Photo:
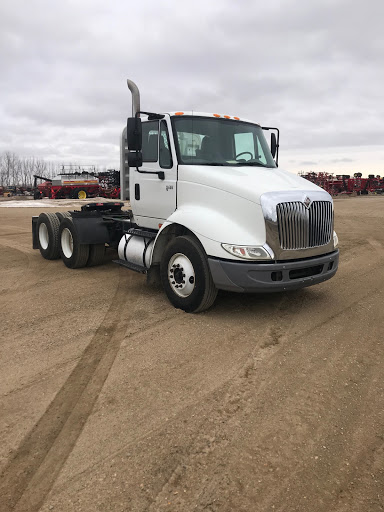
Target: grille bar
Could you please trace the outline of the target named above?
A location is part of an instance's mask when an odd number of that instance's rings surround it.
[[[332,203],[328,201],[313,201],[308,209],[301,201],[295,201],[276,204],[280,245],[282,249],[302,249],[326,245],[330,242],[333,232],[333,216]]]

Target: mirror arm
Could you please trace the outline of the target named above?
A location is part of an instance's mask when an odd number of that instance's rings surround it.
[[[140,117],[140,114],[143,114],[148,116],[148,120],[159,120],[164,118],[166,116],[163,114],[159,114],[151,112],[139,111],[135,114],[136,119],[137,118]]]
[[[277,133],[276,150],[276,158],[275,160],[277,168],[278,166],[279,146],[279,140],[280,132],[278,128],[274,127],[262,127],[262,130],[275,130]]]

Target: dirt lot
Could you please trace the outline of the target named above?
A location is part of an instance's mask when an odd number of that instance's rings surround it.
[[[384,197],[365,197],[335,200],[337,230],[340,238],[341,264],[335,279],[302,291],[264,296],[221,293],[213,310],[199,315],[189,315],[172,308],[161,291],[147,286],[144,277],[110,263],[100,267],[69,271],[60,261],[47,261],[31,248],[30,218],[47,208],[0,208],[1,413],[0,418],[0,508],[2,512],[73,511],[214,511],[227,512],[254,511],[375,512],[384,510]]]

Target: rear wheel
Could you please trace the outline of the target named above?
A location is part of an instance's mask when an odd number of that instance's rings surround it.
[[[59,230],[60,222],[55,213],[41,213],[37,221],[38,246],[41,254],[45,259],[52,260],[60,258],[59,239]]]
[[[60,222],[65,218],[71,218],[71,214],[67,211],[65,212],[56,212],[56,216],[57,216]]]
[[[64,218],[60,224],[59,234],[60,244],[60,252],[62,260],[67,267],[72,269],[84,267],[87,263],[89,256],[89,244],[79,244],[79,237],[75,226],[70,218]]]
[[[208,309],[215,301],[217,294],[217,290],[213,282],[205,253],[199,242],[189,236],[182,236],[176,238],[169,243],[164,252],[160,267],[160,274],[163,287],[169,300],[174,306],[187,312],[192,312],[197,313]]]
[[[95,266],[100,265],[104,262],[105,250],[105,244],[91,244],[89,247],[89,257],[87,262],[87,266]]]

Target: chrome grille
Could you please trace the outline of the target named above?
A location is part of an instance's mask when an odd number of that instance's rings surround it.
[[[286,202],[277,204],[277,216],[279,233],[280,245],[282,249],[302,249],[320,246],[328,244],[331,240],[333,232],[333,216],[332,203],[328,201],[313,201],[308,208],[300,201]]]

